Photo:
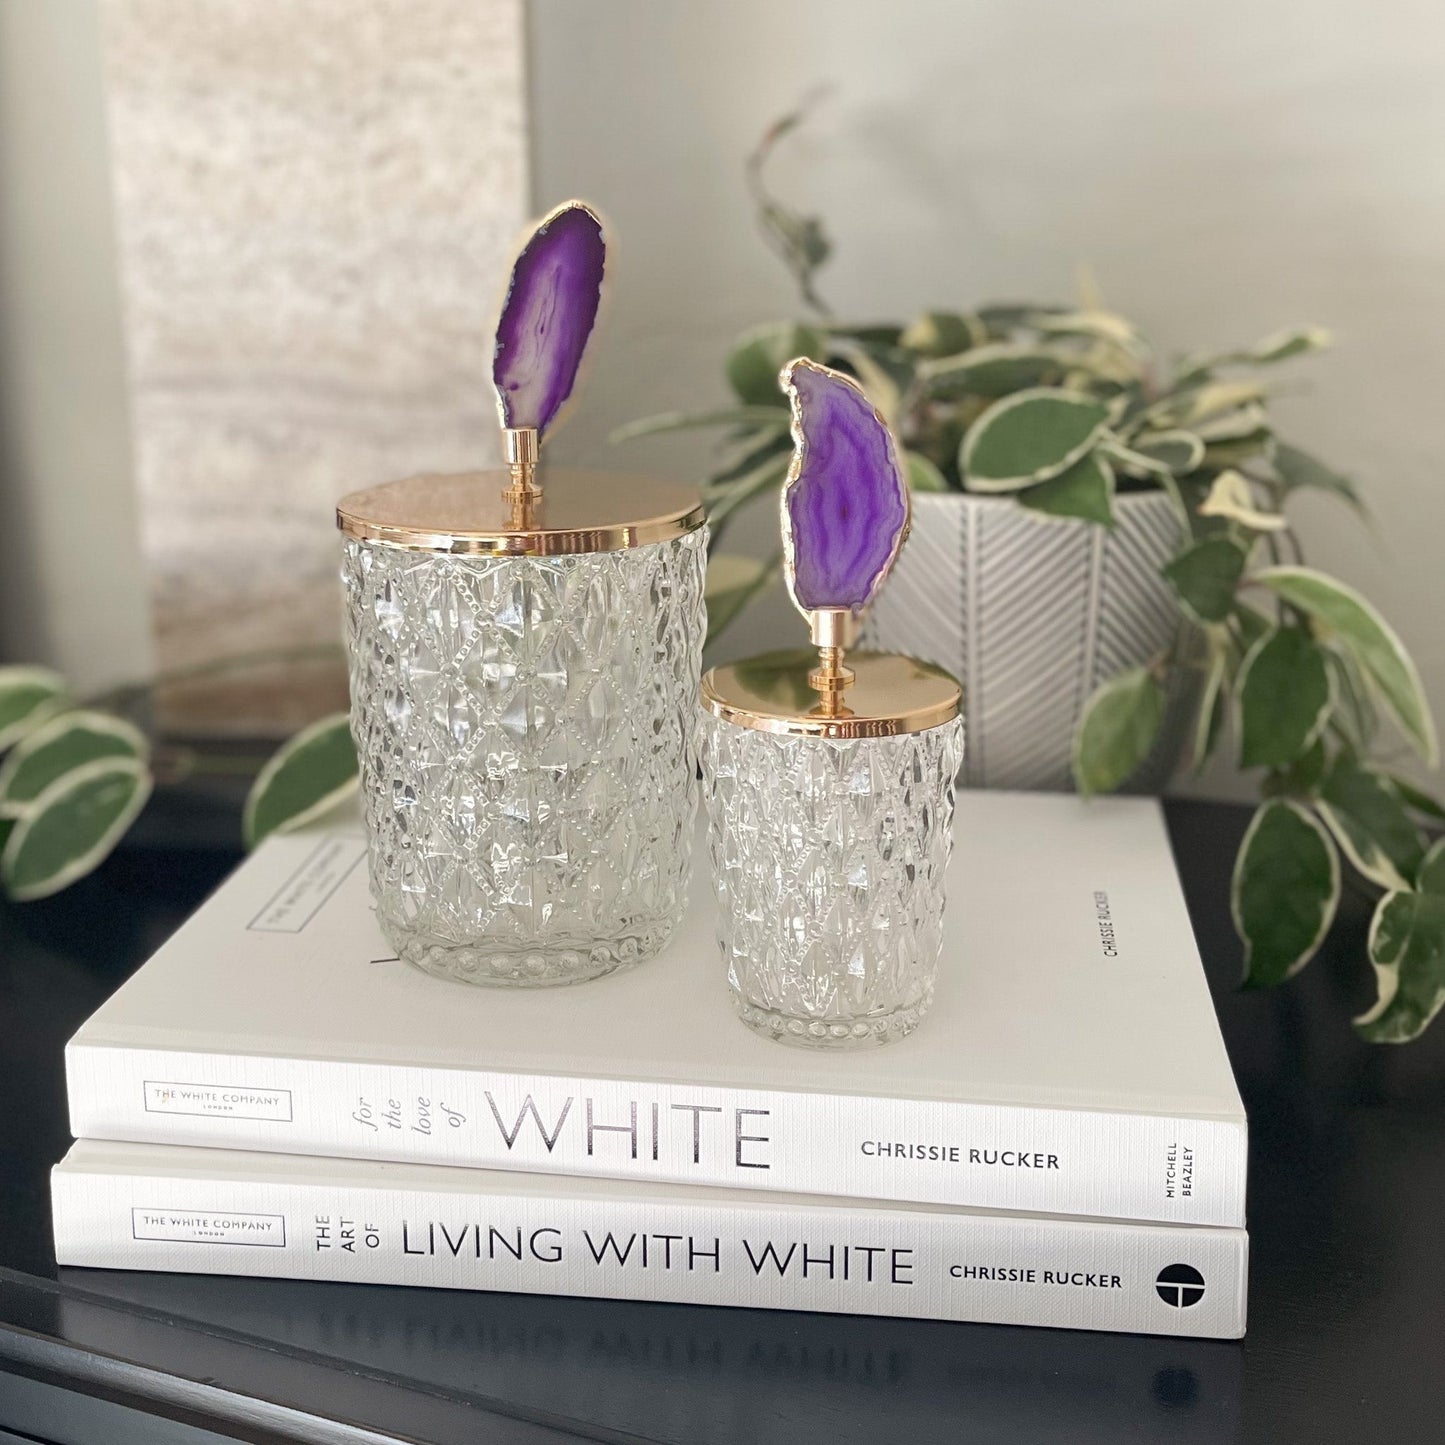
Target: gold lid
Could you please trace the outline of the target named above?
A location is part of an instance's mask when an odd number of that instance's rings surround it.
[[[840,739],[885,737],[922,732],[957,718],[961,702],[961,685],[942,668],[900,655],[865,652],[849,652],[847,660],[852,676],[845,690],[821,693],[814,679],[819,654],[809,648],[770,653],[709,670],[701,681],[702,704],[715,716],[735,725],[774,733]]]
[[[622,550],[678,538],[702,526],[706,516],[698,491],[682,484],[607,472],[539,466],[528,474],[529,488],[517,490],[514,471],[492,470],[446,475],[423,475],[351,493],[337,505],[337,526],[349,537],[410,550],[454,554],[549,556]]]

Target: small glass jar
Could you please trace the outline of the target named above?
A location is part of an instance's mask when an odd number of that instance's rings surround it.
[[[755,1032],[803,1047],[850,1048],[888,1043],[913,1031],[932,1003],[940,949],[946,867],[951,851],[955,777],[962,763],[963,734],[958,683],[940,669],[896,655],[853,653],[846,658],[855,678],[833,709],[820,700],[808,680],[816,652],[777,653],[709,672],[703,680],[700,750],[721,950],[739,1015]]]
[[[443,977],[499,985],[557,985],[595,978],[657,954],[680,920],[686,900],[695,800],[694,706],[705,625],[702,599],[706,536],[700,500],[690,488],[602,473],[542,470],[540,494],[519,508],[504,471],[417,478],[350,495],[337,508],[344,546],[353,731],[360,764],[373,897],[382,931],[403,960]]]

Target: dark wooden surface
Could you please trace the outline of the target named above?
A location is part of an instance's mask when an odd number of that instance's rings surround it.
[[[1351,898],[1324,956],[1283,991],[1237,993],[1240,959],[1225,907],[1230,861],[1247,813],[1224,805],[1169,803],[1170,828],[1251,1126],[1249,1337],[1241,1344],[1008,1328],[356,1286],[57,1270],[50,1250],[46,1171],[69,1145],[62,1082],[62,1045],[81,1020],[182,921],[236,862],[234,799],[161,796],[129,844],[96,875],[55,900],[0,912],[0,1440],[106,1441],[305,1440],[788,1442],[1241,1442],[1245,1445],[1445,1439],[1445,1021],[1416,1046],[1370,1050],[1353,1038],[1348,1020],[1372,995],[1360,949],[1368,908]]]

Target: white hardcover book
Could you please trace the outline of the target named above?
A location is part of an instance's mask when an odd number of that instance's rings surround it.
[[[86,1023],[66,1049],[72,1128],[76,1136],[624,1178],[1219,1226],[1243,1226],[1247,1129],[1200,963],[1158,805],[1153,800],[961,793],[936,1004],[914,1035],[882,1049],[831,1053],[788,1048],[757,1036],[736,1020],[716,945],[705,855],[696,860],[691,909],[663,955],[635,969],[572,989],[507,990],[441,981],[395,960],[368,902],[364,841],[355,823],[268,840],[169,942]]]
[[[815,1196],[381,1163],[87,1141],[80,1141],[51,1175],[56,1257],[61,1265],[327,1280],[1234,1338],[1244,1333],[1248,1249],[1245,1231],[837,1201]]]

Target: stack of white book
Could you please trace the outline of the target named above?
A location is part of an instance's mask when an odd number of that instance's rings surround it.
[[[698,859],[691,910],[664,955],[632,971],[568,990],[500,990],[438,981],[392,958],[370,911],[362,835],[354,822],[271,839],[76,1035],[66,1053],[74,1147],[52,1176],[57,1258],[62,1265],[340,1280],[1226,1337],[1244,1333],[1246,1120],[1215,1019],[1158,805],[1150,800],[962,793],[936,1005],[913,1036],[882,1049],[833,1053],[790,1049],[754,1035],[735,1019],[716,950],[705,856]]]

